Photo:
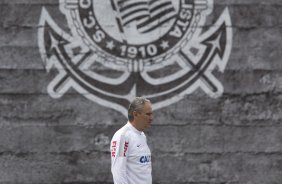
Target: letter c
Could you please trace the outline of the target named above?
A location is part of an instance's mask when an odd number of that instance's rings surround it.
[[[144,157],[143,155],[140,159],[140,163],[144,163],[145,161],[144,162]]]

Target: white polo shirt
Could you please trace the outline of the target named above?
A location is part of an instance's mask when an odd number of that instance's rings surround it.
[[[152,177],[151,173],[152,169],[151,164],[151,153],[147,143],[145,134],[143,132],[139,131],[129,122],[116,132],[113,137],[111,143],[111,169],[113,176],[114,184],[152,184]]]

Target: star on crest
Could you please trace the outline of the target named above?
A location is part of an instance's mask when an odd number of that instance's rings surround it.
[[[111,41],[106,43],[106,48],[111,49],[109,50],[113,50],[113,49],[115,46],[113,42],[114,41]]]
[[[169,48],[169,42],[168,41],[164,41],[164,39],[160,45],[162,48],[164,50],[168,48]]]

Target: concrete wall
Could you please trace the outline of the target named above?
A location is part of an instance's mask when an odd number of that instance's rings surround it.
[[[214,0],[214,11],[208,19],[209,23],[214,23],[225,7],[229,8],[232,23],[233,37],[233,43],[231,55],[224,73],[213,72],[222,83],[224,88],[223,96],[215,99],[211,98],[200,89],[189,95],[185,95],[182,100],[154,112],[154,125],[146,134],[152,151],[153,169],[153,180],[155,184],[280,184],[282,180],[282,115],[281,111],[282,101],[282,18],[282,2],[278,0]],[[56,21],[64,30],[68,31],[66,20],[59,10],[58,0],[0,0],[0,184],[56,184],[60,183],[71,184],[104,184],[111,183],[109,143],[113,133],[126,122],[125,116],[114,110],[100,105],[84,97],[72,89],[58,99],[51,98],[47,91],[47,86],[57,74],[56,70],[47,73],[39,52],[37,41],[38,25],[42,7],[45,7]]]

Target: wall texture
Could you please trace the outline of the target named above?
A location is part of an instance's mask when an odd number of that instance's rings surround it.
[[[224,9],[228,7],[232,23],[233,37],[232,51],[224,73],[216,71],[212,72],[221,82],[224,88],[223,96],[213,99],[200,89],[188,95],[183,95],[182,99],[166,107],[154,111],[154,125],[146,133],[152,153],[153,167],[153,180],[155,184],[280,184],[282,180],[282,115],[281,111],[282,101],[282,4],[281,0],[214,0],[214,10],[208,18],[207,25],[213,24]],[[55,0],[0,0],[0,184],[91,184],[104,184],[111,183],[109,143],[113,133],[126,122],[125,116],[116,110],[97,104],[70,88],[61,98],[55,99],[48,94],[47,87],[57,74],[56,69],[47,73],[38,48],[38,37],[39,21],[43,6],[66,33],[69,29],[65,18],[59,9],[59,2]]]

